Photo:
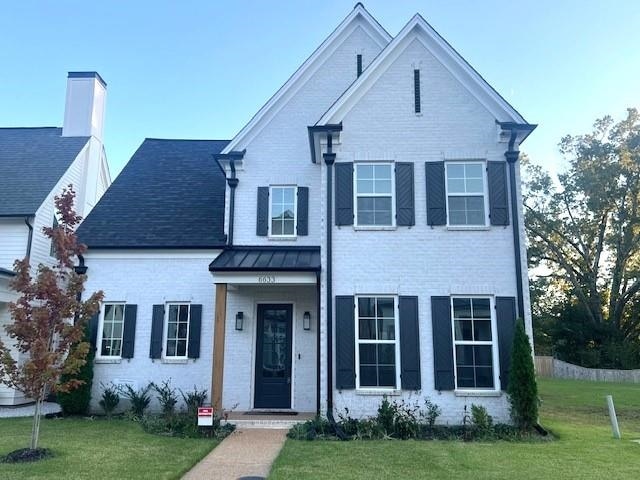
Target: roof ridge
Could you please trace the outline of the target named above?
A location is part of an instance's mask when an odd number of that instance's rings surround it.
[[[11,129],[15,130],[18,129],[62,129],[62,127],[52,126],[31,127],[18,126],[14,127],[4,127],[0,126],[0,129],[6,130]]]
[[[181,141],[196,142],[200,141],[207,142],[229,142],[232,140],[226,139],[193,139],[171,138],[163,138],[147,137],[143,140],[145,141],[149,140],[156,141]]]

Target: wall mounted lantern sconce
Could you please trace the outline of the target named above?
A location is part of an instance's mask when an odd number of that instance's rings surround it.
[[[310,322],[311,319],[310,312],[306,311],[303,315],[303,326],[304,330],[310,330],[311,327]]]
[[[244,316],[242,311],[241,311],[236,314],[235,321],[235,329],[239,331],[243,331],[243,322]]]

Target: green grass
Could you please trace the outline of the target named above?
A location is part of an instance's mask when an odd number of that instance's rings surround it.
[[[539,386],[542,400],[541,421],[556,437],[556,441],[527,443],[503,442],[472,443],[435,441],[315,441],[311,442],[288,440],[273,468],[270,479],[274,480],[311,478],[318,479],[445,479],[562,479],[638,479],[640,470],[640,445],[630,440],[640,438],[640,385],[602,383],[540,379]],[[623,437],[621,441],[613,441],[604,396],[613,393]]]
[[[217,444],[217,440],[164,437],[148,434],[136,423],[121,419],[108,421],[77,418],[62,419],[43,419],[41,426],[40,446],[52,449],[55,456],[50,459],[28,464],[0,464],[0,478],[13,480],[62,478],[67,479],[178,479]],[[28,446],[32,419],[0,419],[0,455]]]

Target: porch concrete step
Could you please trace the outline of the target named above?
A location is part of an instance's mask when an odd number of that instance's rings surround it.
[[[238,429],[284,429],[288,430],[297,424],[303,423],[315,417],[315,414],[306,412],[295,415],[278,415],[266,414],[262,415],[250,414],[246,414],[242,412],[234,412],[228,416],[227,421],[223,420],[222,423],[227,423],[235,425]]]

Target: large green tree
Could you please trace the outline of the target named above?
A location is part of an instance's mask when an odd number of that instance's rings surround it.
[[[554,179],[540,167],[528,164],[525,194],[525,217],[530,246],[530,262],[533,267],[545,266],[549,277],[555,279],[558,291],[567,295],[579,309],[589,327],[595,331],[606,331],[611,341],[626,341],[638,343],[640,333],[640,115],[636,109],[628,109],[626,118],[616,124],[609,115],[596,121],[592,132],[584,135],[564,137],[559,146],[567,161],[566,169]]]

